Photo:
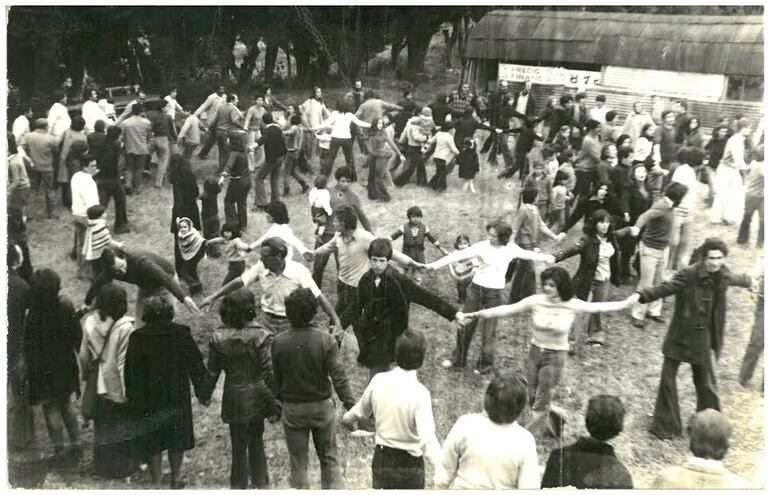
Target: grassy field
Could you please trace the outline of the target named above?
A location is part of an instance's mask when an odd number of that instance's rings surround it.
[[[686,439],[662,442],[648,433],[662,360],[660,349],[667,325],[651,323],[644,331],[631,327],[628,312],[606,315],[607,345],[601,349],[586,348],[580,356],[570,358],[555,402],[569,412],[563,440],[568,444],[584,433],[583,414],[589,397],[603,392],[620,396],[627,409],[625,431],[612,442],[620,459],[630,468],[636,487],[647,488],[662,467],[683,462],[689,455]],[[411,185],[391,191],[393,199],[390,203],[369,202],[363,183],[353,184],[378,235],[386,236],[405,221],[406,208],[415,204],[422,208],[425,221],[444,246],[450,246],[457,235],[465,232],[473,242],[483,239],[488,220],[514,214],[518,198],[517,184],[496,179],[498,170],[482,161],[482,171],[477,178],[478,195],[461,194],[456,173],[449,178],[449,190],[440,194]],[[759,479],[764,459],[764,401],[760,387],[763,371],[760,366],[751,388],[743,389],[735,379],[753,320],[754,304],[745,290],[732,288],[728,294],[729,305],[724,352],[717,370],[722,406],[734,426],[733,445],[725,461],[728,468],[749,479]],[[442,442],[459,415],[483,410],[482,398],[489,379],[470,372],[453,373],[443,370],[438,363],[449,355],[455,342],[453,325],[416,305],[411,311],[411,326],[427,334],[430,348],[419,377],[432,393],[438,437]],[[193,401],[197,447],[187,453],[182,473],[190,488],[224,488],[229,486],[230,450],[228,428],[220,419],[221,382],[208,409]],[[28,231],[34,266],[55,268],[63,278],[63,293],[80,303],[88,287],[75,278],[75,265],[67,258],[72,239],[69,213],[59,210],[61,221],[45,220],[40,196],[33,201]],[[173,260],[173,239],[170,233],[171,191],[148,188],[140,195],[129,198],[129,219],[133,232],[118,237],[130,247],[152,250]],[[353,438],[341,427],[338,434],[339,453],[348,490],[370,488],[370,466],[374,440]],[[525,369],[529,331],[525,318],[502,320],[498,327],[497,366],[505,372]],[[706,225],[705,208],[695,213],[694,246],[708,236],[723,237],[732,247],[728,265],[737,272],[756,271],[764,259],[761,249],[736,247],[737,228]],[[149,482],[147,473],[134,474],[129,483],[78,476],[76,472],[49,472],[42,488],[110,489],[139,488]],[[281,425],[266,424],[265,439],[272,488],[288,488],[289,464]],[[291,196],[285,199],[295,233],[309,244],[313,237],[307,202],[294,183]],[[440,66],[441,52],[434,46],[428,57],[434,80],[415,89],[415,101],[427,104],[437,92],[448,89],[451,79]],[[196,318],[181,308],[177,321],[191,326],[205,356],[209,333],[220,324],[215,310]],[[356,395],[363,391],[367,374],[355,361],[357,351],[355,339],[349,333],[343,345],[344,362]],[[218,287],[227,267],[221,260],[204,259],[199,266],[207,295]],[[683,365],[679,377],[681,406],[684,420],[696,409],[690,369]],[[35,450],[10,459],[14,462],[32,462],[51,451],[41,412],[37,410],[38,439]],[[457,293],[447,271],[425,276],[424,284],[454,302]],[[397,101],[400,96],[399,84],[391,80],[363,80],[366,86],[378,88],[386,100]],[[245,240],[254,240],[268,227],[263,214],[250,214]],[[200,182],[215,169],[215,158],[205,162],[192,162]],[[324,279],[324,291],[333,301],[336,273],[331,262]],[[554,440],[547,440],[538,445],[539,461],[544,464],[549,451],[559,444]],[[320,474],[315,456],[311,454],[311,487],[320,488]],[[633,287],[612,288],[610,299],[621,299],[633,292]],[[326,89],[326,99],[333,102],[345,89]],[[476,336],[468,356],[475,363],[480,343]],[[565,243],[573,242],[580,234],[579,226],[573,229]],[[577,266],[576,258],[562,264],[573,274]],[[300,103],[305,97],[298,93],[281,99]],[[85,445],[90,445],[92,429],[83,430]],[[670,317],[673,301],[664,304],[664,316]],[[546,253],[557,249],[549,240],[542,247]],[[427,259],[434,260],[439,253],[428,247]],[[129,287],[130,309],[137,291]],[[113,209],[109,209],[108,221],[111,226]],[[335,165],[344,163],[340,155]]]
[[[643,331],[631,326],[626,312],[606,316],[607,346],[602,349],[586,348],[581,356],[570,358],[556,402],[570,412],[563,441],[570,442],[583,433],[582,416],[587,400],[596,393],[618,394],[628,409],[625,431],[614,441],[618,455],[632,471],[636,486],[647,487],[661,467],[682,462],[688,455],[686,439],[662,442],[647,434],[662,361],[660,350],[666,326],[652,323]],[[477,180],[479,195],[460,193],[457,175],[450,177],[449,190],[441,195],[410,184],[394,191],[391,203],[368,202],[363,184],[353,184],[379,236],[387,235],[405,221],[405,210],[413,204],[422,207],[425,221],[445,246],[449,246],[457,234],[466,233],[474,242],[484,237],[484,226],[491,218],[510,216],[517,206],[517,184],[496,179],[497,169],[484,164]],[[734,444],[726,460],[727,467],[750,479],[758,477],[764,456],[763,399],[760,390],[761,368],[751,389],[742,389],[735,379],[753,319],[753,303],[745,291],[731,288],[724,354],[717,371],[723,408],[735,427]],[[413,307],[411,325],[428,335],[430,346],[427,362],[418,374],[432,394],[439,440],[443,440],[459,415],[482,410],[482,398],[488,379],[467,371],[457,374],[444,371],[438,364],[452,351],[455,330],[450,323],[419,307]],[[189,487],[228,487],[230,446],[227,427],[219,419],[221,383],[209,408],[193,403],[197,447],[187,454],[183,470]],[[28,235],[35,267],[54,267],[63,278],[63,293],[79,303],[88,286],[75,278],[75,265],[66,257],[72,240],[68,214],[60,210],[61,221],[42,220],[42,197],[34,200]],[[173,239],[170,233],[171,190],[148,188],[129,199],[130,234],[119,236],[128,246],[153,250],[173,260]],[[370,486],[370,468],[373,440],[352,438],[342,429],[339,435],[340,456],[348,489],[362,489]],[[502,320],[498,330],[497,366],[504,371],[524,370],[529,333],[525,318]],[[696,212],[695,243],[712,234],[726,239],[733,249],[728,264],[736,271],[755,270],[761,263],[763,252],[734,246],[735,228],[707,226],[704,211]],[[280,426],[267,424],[265,436],[273,488],[288,488],[288,459]],[[50,472],[45,482],[45,488],[130,488],[147,482],[146,473],[135,474],[131,484],[80,477],[76,473]],[[300,238],[311,243],[312,229],[306,200],[294,183],[292,195],[284,199],[292,216],[291,224]],[[196,317],[181,309],[177,320],[192,327],[197,341],[206,354],[208,333],[220,323],[215,311]],[[356,393],[362,392],[367,374],[356,362],[356,341],[349,333],[343,345],[344,362]],[[206,295],[217,288],[227,268],[223,261],[206,259],[199,264]],[[685,420],[694,410],[694,392],[687,366],[680,373],[680,400]],[[456,293],[448,272],[428,275],[423,283],[455,302]],[[254,240],[268,227],[263,214],[251,214],[245,240]],[[41,413],[37,411],[38,450],[23,457],[42,455],[50,448]],[[193,163],[200,182],[215,169],[215,160]],[[334,299],[335,271],[331,263],[324,281],[325,293]],[[538,446],[541,464],[557,443],[550,439]],[[631,293],[633,287],[612,288],[611,299],[619,299]],[[320,486],[319,472],[314,462],[310,477],[314,486]],[[468,355],[474,361],[480,349],[477,337]],[[574,240],[581,230],[575,227],[565,242]],[[563,263],[573,273],[577,259]],[[664,307],[664,316],[670,316],[671,300]],[[542,247],[546,253],[556,248],[548,242]],[[136,290],[128,289],[131,308]],[[85,429],[84,434],[88,446],[92,430]],[[428,259],[435,259],[438,253],[429,251]]]

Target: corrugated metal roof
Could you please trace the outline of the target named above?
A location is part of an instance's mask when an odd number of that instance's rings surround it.
[[[475,59],[485,59],[613,65],[663,70],[739,75],[764,76],[763,16],[704,16],[640,14],[565,11],[559,12],[524,10],[497,10],[487,14],[474,26],[466,48],[466,56]]]

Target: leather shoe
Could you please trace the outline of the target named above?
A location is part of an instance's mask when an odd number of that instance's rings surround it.
[[[648,315],[647,318],[658,323],[665,323],[665,319],[662,316],[658,315],[654,316],[652,315]]]
[[[632,325],[637,328],[643,328],[645,327],[645,323],[643,320],[635,319],[637,318],[632,318]]]

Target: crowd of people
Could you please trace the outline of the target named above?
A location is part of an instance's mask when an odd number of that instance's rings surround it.
[[[539,110],[529,81],[516,93],[502,80],[493,95],[473,96],[468,83],[422,107],[407,90],[399,103],[386,102],[359,81],[330,109],[319,87],[303,103],[280,103],[267,87],[244,112],[237,96],[220,85],[195,111],[179,102],[173,88],[156,110],[146,105],[143,91],[116,116],[93,90],[80,115],[70,117],[63,94],[43,117],[23,108],[8,134],[8,305],[9,447],[24,450],[34,436],[31,408],[41,404],[53,449],[52,466],[82,463],[83,455],[77,414],[94,423],[93,474],[122,479],[146,465],[154,486],[161,486],[163,452],[168,452],[171,488],[183,488],[182,461],[195,442],[190,387],[201,404],[208,405],[223,371],[222,418],[229,427],[232,447],[231,488],[270,488],[263,422],[283,423],[293,488],[308,488],[308,438],[311,433],[321,466],[321,488],[343,488],[336,439],[336,395],[346,411],[340,422],[356,436],[373,436],[372,488],[423,489],[426,485],[425,457],[433,469],[435,487],[472,489],[561,487],[633,488],[633,479],[608,442],[623,430],[624,405],[618,397],[597,394],[589,401],[584,420],[589,436],[551,452],[541,474],[535,445],[545,436],[560,437],[566,416],[552,401],[569,357],[586,345],[605,346],[601,313],[631,308],[630,324],[643,329],[650,321],[663,323],[662,299],[676,297],[663,348],[664,360],[650,433],[663,440],[683,435],[676,379],[681,362],[692,366],[698,408],[687,426],[693,458],[683,467],[664,470],[654,485],[659,488],[736,488],[749,486],[720,463],[729,448],[730,423],[720,410],[714,366],[724,342],[728,286],[741,286],[758,294],[756,319],[739,380],[747,385],[763,348],[763,276],[733,273],[724,265],[729,252],[724,240],[709,238],[693,251],[691,241],[700,181],[709,187],[710,222],[740,225],[736,242],[746,245],[754,212],[759,212],[758,247],[763,243],[763,138],[744,117],[723,121],[708,139],[682,99],[661,114],[659,126],[638,101],[622,126],[602,95],[587,109],[585,93],[561,95]],[[486,239],[474,243],[461,232],[450,254],[431,231],[418,205],[406,210],[406,222],[388,238],[376,238],[365,204],[349,186],[366,170],[368,200],[389,202],[391,190],[412,182],[441,194],[456,164],[464,192],[477,193],[473,179],[483,166],[495,166],[503,155],[502,180],[520,174],[519,205],[512,222],[502,217],[486,224]],[[442,366],[453,373],[464,370],[476,329],[481,335],[481,350],[472,372],[490,377],[481,413],[461,416],[441,446],[436,435],[430,391],[417,379],[426,354],[426,337],[408,325],[411,302],[431,310],[456,326],[456,345]],[[81,304],[61,295],[62,281],[54,268],[33,269],[26,237],[30,193],[42,187],[47,218],[58,218],[54,189],[73,222],[72,260],[89,288]],[[149,248],[112,238],[131,231],[126,202],[142,193],[146,176],[155,173],[155,188],[171,183],[173,263]],[[524,376],[507,373],[495,364],[497,320],[528,312],[531,339]],[[181,305],[194,315],[219,301],[220,327],[210,334],[206,363],[189,327],[175,322]],[[307,196],[308,218],[315,226],[312,246],[296,235],[283,198],[291,195],[291,178]],[[353,394],[339,349],[350,326],[358,346],[358,363],[368,371],[368,384],[360,395]],[[457,300],[421,284],[424,273],[447,267],[457,285]],[[197,268],[203,258],[227,261],[227,273],[220,288],[204,287]],[[217,170],[200,185],[194,169],[217,146]],[[254,241],[247,241],[249,213],[263,213],[270,227]],[[337,267],[336,303],[322,284],[330,256]],[[608,302],[610,286],[635,284],[637,289],[626,299]],[[557,263],[579,254],[579,266],[573,276]],[[582,235],[571,245],[562,245],[568,232],[582,221]],[[136,305],[131,312],[124,284],[137,286]],[[442,254],[438,260],[426,263],[425,240]],[[114,226],[106,226],[105,210],[115,200]],[[552,253],[541,252],[543,236],[557,243]],[[320,305],[329,330],[314,322]],[[428,180],[425,162],[432,157],[436,173]],[[259,282],[259,302],[248,288]],[[250,212],[247,198],[253,185],[255,198]],[[341,147],[345,165],[334,168]],[[552,265],[538,274],[535,263]],[[402,250],[391,244],[403,236]]]

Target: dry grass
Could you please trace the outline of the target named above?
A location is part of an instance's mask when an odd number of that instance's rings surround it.
[[[627,314],[612,314],[605,318],[608,340],[606,349],[586,349],[580,357],[570,358],[557,401],[570,412],[564,441],[570,442],[583,433],[582,414],[589,397],[602,392],[620,396],[628,409],[625,432],[613,442],[620,457],[632,471],[637,487],[649,486],[660,467],[682,462],[688,455],[686,440],[661,442],[647,433],[662,360],[660,350],[666,325],[652,324],[644,331],[631,327]],[[423,209],[425,222],[447,247],[458,233],[468,234],[473,242],[483,238],[485,224],[491,218],[507,215],[516,208],[517,192],[515,185],[496,179],[497,169],[484,165],[477,181],[479,195],[461,194],[456,176],[450,178],[448,192],[440,194],[410,185],[394,191],[391,204],[369,202],[362,184],[354,184],[378,235],[387,235],[405,220],[405,210],[414,203]],[[718,372],[722,403],[735,428],[735,442],[726,460],[727,467],[750,479],[758,475],[764,454],[763,433],[763,401],[757,385],[746,391],[737,384],[736,375],[753,319],[753,304],[744,290],[731,289],[728,296],[730,304],[725,351]],[[446,372],[438,366],[455,344],[453,325],[420,307],[414,307],[411,320],[412,327],[427,333],[431,347],[419,379],[431,390],[439,439],[443,439],[459,415],[482,409],[482,398],[488,379],[466,371],[458,374]],[[185,478],[192,487],[227,487],[229,480],[229,441],[227,427],[219,419],[221,384],[209,408],[194,404],[197,447],[188,453],[184,468]],[[77,301],[81,301],[87,286],[75,278],[74,264],[66,256],[72,239],[68,215],[60,210],[62,221],[43,220],[41,198],[35,200],[29,225],[30,246],[35,267],[54,267],[64,279],[63,293]],[[171,197],[169,189],[157,190],[151,187],[129,200],[129,218],[133,232],[119,237],[129,246],[153,250],[172,260],[173,237],[169,234]],[[503,320],[498,327],[497,364],[503,371],[523,370],[527,353],[528,328],[525,319]],[[340,430],[339,449],[348,488],[362,489],[370,486],[371,439],[355,439]],[[265,436],[273,487],[288,488],[288,460],[281,428],[267,424]],[[133,485],[79,477],[73,473],[49,473],[45,488],[128,488],[145,481],[146,475],[135,475]],[[305,197],[299,194],[295,183],[293,195],[285,199],[296,234],[310,243],[312,229]],[[196,318],[181,309],[178,320],[190,326],[205,355],[208,333],[219,324],[215,311]],[[349,334],[343,346],[344,361],[355,392],[360,393],[365,386],[366,372],[355,362],[356,340]],[[206,259],[199,266],[207,295],[217,288],[227,268],[222,261]],[[762,251],[731,246],[730,264],[735,271],[752,270],[758,265]],[[695,243],[710,234],[732,241],[736,236],[735,228],[705,226],[704,211],[696,213]],[[687,366],[680,374],[680,398],[684,418],[694,411],[694,392]],[[429,274],[424,283],[454,302],[456,293],[448,273]],[[251,214],[245,240],[255,239],[267,226],[263,215]],[[324,284],[325,292],[334,299],[335,270],[328,267]],[[193,164],[201,180],[215,168],[214,160]],[[39,452],[46,451],[48,439],[38,411]],[[539,446],[541,464],[557,442],[550,440]],[[632,291],[631,286],[612,289],[611,299],[623,298]],[[313,486],[321,486],[316,463],[310,472]],[[475,340],[469,355],[472,360],[477,356],[479,342]],[[571,272],[576,268],[576,259],[564,263]],[[566,242],[574,239],[581,230],[574,228]],[[666,303],[664,315],[669,316],[672,302]],[[428,259],[435,259],[437,252],[429,251]],[[132,306],[135,290],[128,290]],[[84,431],[88,444],[91,430]],[[551,252],[550,242],[542,247]],[[762,369],[754,383],[760,383]]]
[[[660,350],[667,326],[653,323],[644,331],[631,327],[627,313],[606,315],[607,345],[604,349],[585,349],[581,356],[569,359],[557,400],[569,413],[564,440],[569,443],[584,432],[582,415],[589,397],[603,392],[620,396],[627,408],[626,429],[613,443],[619,457],[630,469],[637,487],[648,487],[661,467],[683,462],[688,455],[686,439],[662,442],[647,433],[655,398],[662,359]],[[368,201],[362,184],[352,185],[361,198],[378,235],[388,235],[404,221],[407,207],[419,204],[427,224],[444,245],[450,247],[456,235],[466,233],[474,242],[483,238],[487,220],[514,212],[518,197],[515,185],[495,179],[497,171],[482,160],[482,171],[477,180],[478,195],[462,194],[455,173],[449,180],[449,190],[441,195],[412,185],[392,191],[393,200],[387,204]],[[754,305],[743,289],[731,289],[728,294],[729,308],[724,354],[717,372],[723,408],[735,427],[733,446],[726,459],[727,467],[748,479],[757,479],[764,464],[764,401],[759,388],[763,369],[759,369],[751,389],[742,389],[735,379],[753,320]],[[454,329],[451,324],[422,308],[413,307],[410,325],[428,335],[431,349],[418,377],[431,390],[439,441],[444,439],[459,415],[482,410],[482,398],[488,379],[469,372],[449,373],[440,368],[439,362],[449,355],[454,344]],[[221,383],[208,409],[193,402],[197,447],[188,453],[182,470],[191,488],[221,488],[229,486],[230,449],[227,426],[219,419]],[[56,268],[64,282],[63,293],[79,303],[88,287],[76,279],[74,265],[67,256],[72,240],[69,214],[60,210],[61,221],[40,220],[44,208],[39,197],[35,199],[28,231],[34,266]],[[173,260],[173,239],[170,232],[171,191],[148,188],[137,197],[129,197],[129,218],[133,232],[119,237],[131,247],[150,249]],[[374,440],[352,438],[340,429],[338,440],[347,489],[370,488],[370,466]],[[497,366],[504,371],[524,370],[529,330],[525,318],[502,320],[498,327]],[[762,263],[761,249],[735,247],[736,228],[707,226],[704,211],[697,211],[694,245],[710,235],[728,239],[732,252],[728,263],[736,272],[751,271]],[[288,459],[281,426],[266,424],[265,441],[272,487],[288,488]],[[134,476],[131,484],[53,472],[49,473],[44,488],[138,488],[148,481],[146,473]],[[310,244],[313,237],[306,199],[293,183],[293,194],[285,199],[296,235]],[[208,333],[219,324],[215,311],[196,318],[182,309],[177,320],[190,326],[205,355]],[[367,372],[356,363],[356,340],[349,334],[343,346],[344,363],[356,394],[364,389]],[[217,288],[227,268],[223,261],[206,259],[199,264],[206,295]],[[689,367],[683,366],[679,376],[681,409],[685,419],[696,409]],[[427,276],[423,284],[456,302],[456,291],[447,271]],[[438,76],[434,82],[416,87],[415,100],[427,104],[436,93],[449,87],[445,79]],[[27,459],[51,451],[41,414],[37,410],[38,450],[22,457]],[[380,88],[384,98],[396,102],[400,96],[395,82],[365,80],[366,85]],[[251,214],[244,240],[256,239],[267,226],[263,215]],[[336,273],[331,262],[324,281],[324,292],[332,298]],[[216,162],[193,163],[200,180],[213,171]],[[315,457],[311,454],[311,486],[320,488],[320,476]],[[557,441],[547,440],[538,446],[541,465]],[[633,289],[627,286],[612,289],[610,299],[625,298]],[[344,94],[345,89],[327,89],[326,96],[329,102]],[[479,351],[478,336],[468,354],[473,363]],[[304,93],[297,92],[284,100],[302,102]],[[571,273],[576,269],[577,259],[563,263]],[[575,227],[566,242],[574,240],[581,230]],[[86,445],[90,445],[91,429],[83,431]],[[664,315],[670,316],[672,301],[665,304]],[[440,61],[440,53],[434,48],[429,56]],[[428,259],[435,259],[438,253],[429,247]],[[554,249],[550,241],[542,246],[547,253]],[[130,288],[130,308],[136,291]]]

